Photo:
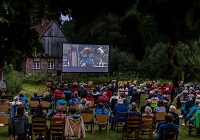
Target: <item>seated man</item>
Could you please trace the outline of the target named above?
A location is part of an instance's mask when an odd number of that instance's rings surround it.
[[[162,140],[163,139],[163,135],[164,131],[169,132],[178,132],[178,125],[177,124],[173,124],[173,115],[170,113],[168,113],[165,117],[166,124],[162,124],[159,126],[158,133],[159,134],[157,138],[157,140]]]
[[[132,116],[136,116],[141,117],[141,113],[136,110],[136,104],[137,103],[133,102],[131,104],[132,107],[131,110],[127,112],[127,117]],[[127,124],[127,118],[126,121],[123,127],[124,130],[126,130]],[[131,134],[131,131],[130,132]]]
[[[127,112],[127,107],[123,104],[123,100],[121,99],[119,99],[116,106],[114,108],[114,114],[111,125],[111,129],[112,131],[113,127],[117,120],[118,114],[118,112]],[[126,117],[126,115],[122,116],[119,117]]]
[[[36,92],[35,91],[34,96],[32,96],[30,100],[35,101],[36,101],[40,102],[40,98],[38,97]]]

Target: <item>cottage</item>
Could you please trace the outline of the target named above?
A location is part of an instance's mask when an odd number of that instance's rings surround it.
[[[42,71],[50,74],[58,74],[58,73],[62,68],[62,46],[63,42],[67,43],[71,43],[67,36],[65,35],[60,26],[56,21],[51,21],[44,19],[42,20],[42,24],[37,25],[32,27],[33,28],[38,32],[39,36],[39,40],[43,45],[45,51],[45,55],[37,54],[36,53],[34,58],[28,58],[23,65],[23,69],[22,70],[24,73],[31,74],[37,73]],[[45,57],[46,55],[50,57]]]

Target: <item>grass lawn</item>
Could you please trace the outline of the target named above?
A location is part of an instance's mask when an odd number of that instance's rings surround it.
[[[90,130],[90,128],[88,132],[86,132],[86,138],[84,139],[89,140],[122,140],[122,130],[120,127],[118,134],[116,131],[110,130],[108,135],[107,133],[106,135],[106,131],[104,128],[103,131],[101,131],[98,130],[98,126],[96,126],[95,130],[95,134],[91,134]],[[46,86],[44,85],[36,85],[24,84],[23,86],[23,90],[24,90],[29,100],[31,96],[32,96],[34,92],[36,92],[40,95],[42,95],[46,90]],[[189,126],[184,127],[180,125],[183,123],[183,120],[180,120],[179,132],[179,136],[178,140],[199,140],[200,138],[200,137],[195,137],[195,135],[190,135],[192,136],[186,135],[186,134],[188,127]],[[0,140],[10,140],[10,138],[6,136],[8,127],[6,126],[4,127],[0,127]],[[141,102],[140,106],[144,105],[145,103],[145,95],[142,95],[141,98]],[[178,114],[180,114],[180,110],[177,110]],[[31,115],[29,115],[29,118],[31,118]],[[156,139],[156,137],[153,138]],[[139,108],[138,109],[139,111]]]

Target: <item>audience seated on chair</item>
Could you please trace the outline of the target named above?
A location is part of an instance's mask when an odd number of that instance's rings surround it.
[[[96,114],[108,114],[109,116],[109,112],[107,108],[106,110],[104,103],[100,102],[98,105],[98,109],[96,110]],[[99,126],[99,130],[101,131],[102,130],[102,126],[100,124]]]
[[[118,114],[118,112],[127,112],[127,107],[123,104],[123,100],[121,99],[119,99],[116,106],[114,108],[114,115],[112,119],[111,128],[112,131],[113,127],[117,120]],[[120,117],[122,117],[121,115]],[[125,115],[124,117],[126,117]]]
[[[146,106],[152,107],[151,106],[151,99],[147,99],[146,102],[146,104],[140,108],[140,113],[144,113],[145,111]]]
[[[103,92],[103,95],[99,96],[97,100],[97,105],[99,103],[101,99],[104,99],[105,101],[105,103],[109,104],[110,100],[107,95],[107,92]]]
[[[159,100],[156,107],[153,109],[153,113],[162,112],[166,112],[166,109],[163,105],[163,100]]]
[[[131,107],[132,107],[130,111],[127,112],[127,117],[131,116],[136,116],[141,117],[141,113],[136,110],[136,104],[137,103],[133,102],[131,103]],[[125,124],[123,128],[125,129],[126,127],[127,122],[127,118],[126,117],[126,121]]]
[[[57,100],[56,105],[67,105],[68,104],[66,100],[65,99],[65,94],[63,94],[59,97],[61,98]]]
[[[78,99],[76,97],[75,93],[72,93],[71,95],[71,99],[69,100],[69,104],[72,105],[77,104],[78,103]]]
[[[189,99],[190,100],[187,100],[184,104],[184,108],[181,108],[181,115],[179,117],[181,118],[185,118],[189,112],[190,108],[194,106],[195,104],[195,97],[194,96],[190,96]]]
[[[127,111],[130,111],[132,108],[130,102],[131,101],[126,98],[123,99],[123,104],[127,107]]]
[[[94,98],[92,92],[89,92],[86,98],[87,101],[89,101],[93,102],[93,106],[90,107],[94,107]]]
[[[82,98],[81,101],[81,102],[78,108],[80,109],[84,109],[86,105],[87,99],[86,98]]]
[[[66,117],[65,113],[64,115],[63,112],[63,107],[64,106],[60,105],[57,107],[57,111],[58,111],[55,115],[54,114],[52,118],[62,118],[62,119]]]
[[[20,91],[19,96],[18,95],[19,100],[20,100],[24,101],[24,105],[26,110],[28,110],[29,109],[28,100],[26,96],[25,97],[25,92],[24,91]]]
[[[65,129],[65,133],[64,135],[66,139],[70,139],[70,137],[78,137],[78,139],[84,139],[85,137],[85,132],[84,123],[82,117],[78,114],[77,116],[76,111],[76,109],[75,108],[71,108],[69,112],[70,112],[70,116],[67,116],[66,118]]]
[[[189,124],[191,124],[195,126],[195,128],[196,128],[200,129],[200,102],[198,105],[198,109],[195,114],[193,118],[190,119]],[[189,135],[191,133],[189,129],[188,131]]]
[[[131,108],[127,113],[128,116],[139,116],[140,118],[141,114],[141,113],[136,110],[136,103],[134,102],[131,103]]]
[[[26,140],[24,139],[26,138],[28,134],[29,124],[29,120],[27,116],[25,114],[24,116],[25,110],[26,109],[22,106],[19,106],[17,110],[17,115],[11,119],[10,120],[8,128],[8,136],[17,138],[18,139],[22,139]]]
[[[165,116],[165,120],[166,124],[161,124],[159,127],[158,131],[158,135],[157,140],[162,140],[163,139],[163,135],[164,131],[169,132],[178,132],[178,125],[177,124],[173,124],[173,115],[170,113],[169,113]]]
[[[14,100],[11,104],[10,109],[10,116],[11,118],[15,116],[17,111],[17,108],[21,105],[22,105],[21,101],[20,103],[19,100],[18,96],[16,96],[15,95]]]
[[[174,119],[173,123],[178,125],[179,127],[179,116],[176,112],[176,107],[174,105],[170,105],[169,109],[169,113],[171,113],[173,115]]]
[[[68,103],[71,98],[71,93],[72,93],[69,89],[69,87],[65,87],[64,91],[61,93],[65,95],[65,99]]]
[[[32,119],[37,118],[46,118],[46,116],[43,111],[43,107],[42,104],[38,104],[37,109],[36,107],[36,112],[32,115]],[[46,125],[46,132],[47,130],[46,138],[48,138],[50,134],[49,133],[48,127]]]
[[[35,101],[36,101],[40,102],[40,98],[39,98],[37,93],[35,91],[34,96],[31,97],[30,100]]]

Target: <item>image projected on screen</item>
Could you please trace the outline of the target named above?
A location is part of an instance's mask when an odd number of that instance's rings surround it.
[[[108,72],[109,61],[109,45],[100,45],[82,44],[73,44],[63,43],[63,59],[62,72]]]

